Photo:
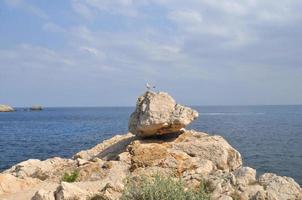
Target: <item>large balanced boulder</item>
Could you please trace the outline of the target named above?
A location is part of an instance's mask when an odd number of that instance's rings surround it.
[[[174,99],[167,93],[161,92],[156,93],[151,91],[147,91],[146,93],[138,98],[135,111],[131,115],[129,121],[129,132],[137,135],[143,137],[148,137],[156,135],[163,135],[169,133],[173,133],[178,132],[189,124],[198,117],[198,112],[188,107],[183,106],[176,103]]]
[[[0,105],[0,112],[11,112],[15,110],[10,106],[6,105],[5,105]]]

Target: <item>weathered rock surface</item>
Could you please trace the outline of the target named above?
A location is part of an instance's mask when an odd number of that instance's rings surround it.
[[[106,140],[92,148],[88,150],[81,151],[74,155],[73,158],[81,158],[79,159],[89,160],[97,157],[104,160],[109,159],[115,156],[120,152],[126,151],[125,150],[126,146],[130,144],[134,139],[135,137],[133,134],[129,133],[128,134],[122,135],[117,135],[112,138],[108,140]]]
[[[29,188],[34,187],[39,184],[41,183],[41,181],[37,179],[34,179],[29,177],[23,178],[19,178],[14,176],[10,174],[0,174],[0,198],[2,194],[6,194],[15,193],[20,191],[25,190]]]
[[[36,159],[30,159],[26,161],[20,163],[3,172],[4,173],[11,174],[19,178],[27,178],[25,177],[35,178],[43,181],[48,180],[50,180],[54,182],[59,182],[65,171],[66,172],[71,171],[76,168],[76,161],[71,159],[65,159],[57,157],[53,158],[51,158],[43,161]]]
[[[272,173],[268,173],[261,175],[259,178],[259,183],[264,187],[267,192],[268,199],[279,200],[298,199],[302,199],[302,191],[299,185],[292,178],[288,177],[282,177]]]
[[[11,106],[5,105],[0,105],[0,112],[13,112],[14,110]]]
[[[237,184],[246,186],[244,185],[254,184],[252,183],[256,182],[256,170],[252,168],[248,167],[242,167],[238,169],[234,172],[234,174],[237,180]]]
[[[72,183],[62,182],[60,186],[56,190],[54,195],[56,200],[67,200],[72,199],[83,200],[87,200],[88,196],[89,198],[89,193],[85,190],[84,190]]]
[[[272,174],[265,174],[256,179],[256,171],[248,167],[242,167],[242,160],[240,154],[220,136],[213,136],[200,132],[184,130],[182,134],[165,135],[159,138],[142,139],[131,134],[119,135],[103,142],[88,150],[79,152],[71,159],[53,158],[43,161],[32,159],[18,164],[0,174],[0,199],[9,200],[17,199],[22,200],[48,200],[87,199],[97,195],[105,199],[114,200],[119,199],[124,187],[124,181],[127,177],[134,178],[141,175],[150,176],[156,174],[169,175],[182,178],[188,187],[198,186],[200,181],[204,181],[211,192],[212,200],[225,199],[233,199],[237,197],[243,200],[279,200],[288,199],[296,200],[301,199],[301,188],[293,179]],[[79,175],[75,183],[60,182],[64,172],[70,172],[78,169]]]
[[[140,97],[139,97],[136,105],[136,109],[131,115],[129,121],[129,132],[137,135],[143,137],[148,137],[156,135],[163,135],[169,133],[178,132],[189,124],[198,117],[198,112],[190,108],[182,106],[176,103],[174,99],[168,94],[163,92],[156,93],[154,92],[148,91]]]
[[[55,200],[55,199],[54,195],[52,191],[48,191],[43,189],[40,190],[39,189],[31,199],[32,200]]]

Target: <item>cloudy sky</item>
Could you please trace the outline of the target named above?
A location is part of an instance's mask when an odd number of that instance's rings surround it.
[[[296,0],[160,0],[0,0],[0,103],[10,104],[14,106],[25,106],[35,104],[41,104],[47,106],[115,106],[134,105],[137,95],[144,93],[146,81],[156,85],[158,89],[169,92],[181,103],[189,105],[237,105],[272,104],[302,104],[302,0]]]

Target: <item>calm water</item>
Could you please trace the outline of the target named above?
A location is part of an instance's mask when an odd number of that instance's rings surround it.
[[[50,108],[40,112],[26,112],[21,110],[11,113],[0,113],[0,170],[5,169],[14,164],[27,159],[32,158],[44,159],[54,156],[58,156],[69,157],[80,150],[89,148],[105,139],[109,138],[118,133],[126,133],[127,129],[128,117],[134,108]],[[189,127],[213,134],[218,134],[223,136],[237,149],[241,152],[244,160],[244,164],[256,168],[259,173],[268,172],[273,172],[292,177],[302,185],[302,106],[210,106],[208,107],[195,107],[200,113],[200,117]]]

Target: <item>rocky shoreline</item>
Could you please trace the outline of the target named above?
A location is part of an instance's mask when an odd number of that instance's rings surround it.
[[[202,180],[207,187],[213,200],[235,200],[239,199],[246,200],[302,200],[302,189],[292,178],[279,176],[271,173],[266,173],[258,176],[255,169],[244,166],[240,153],[229,144],[223,137],[216,135],[211,135],[193,130],[183,129],[198,116],[197,112],[187,107],[176,104],[173,98],[166,93],[148,92],[138,98],[136,109],[129,119],[129,133],[122,135],[117,135],[110,139],[106,140],[92,148],[76,153],[71,159],[57,158],[51,158],[43,161],[32,159],[25,161],[11,167],[0,174],[0,200],[69,200],[73,199],[82,200],[91,199],[97,195],[102,199],[115,200],[121,197],[125,184],[125,179],[134,179],[144,176],[151,177],[156,174],[173,177],[177,179],[181,178],[187,187],[193,188],[198,186]],[[74,182],[70,183],[61,180],[65,173],[71,173],[75,171],[79,174]]]

